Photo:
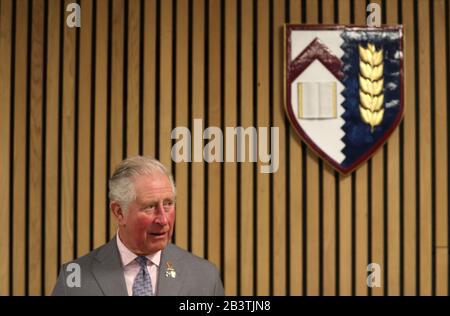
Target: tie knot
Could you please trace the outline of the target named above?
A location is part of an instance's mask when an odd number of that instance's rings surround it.
[[[136,259],[136,260],[141,267],[146,267],[147,263],[147,259],[148,261],[147,257],[143,256],[138,256]]]

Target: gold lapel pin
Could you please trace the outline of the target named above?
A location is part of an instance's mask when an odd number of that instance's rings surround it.
[[[169,260],[166,264],[167,266],[165,274],[166,277],[176,278],[176,272],[174,268],[173,267],[172,263]]]

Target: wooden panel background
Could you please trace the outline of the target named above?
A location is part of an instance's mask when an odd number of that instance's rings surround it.
[[[155,155],[174,172],[178,189],[175,243],[214,262],[220,269],[228,295],[449,295],[449,206],[449,147],[450,32],[449,28],[450,6],[448,1],[380,1],[383,24],[404,24],[405,115],[402,123],[382,149],[358,170],[347,176],[340,175],[307,149],[289,125],[283,111],[283,23],[365,24],[367,1],[333,0],[81,0],[81,29],[69,29],[65,22],[67,1],[45,0],[0,0],[0,295],[49,295],[61,263],[82,255],[106,242],[115,232],[115,224],[107,209],[107,179],[115,165],[126,156],[144,154]],[[259,173],[260,163],[173,163],[170,157],[172,129],[177,126],[193,127],[193,118],[203,119],[203,126],[280,127],[280,168],[276,174]],[[372,261],[381,265],[382,287],[370,289],[366,286],[367,266]]]

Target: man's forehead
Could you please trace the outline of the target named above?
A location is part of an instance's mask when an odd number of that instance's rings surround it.
[[[155,173],[140,175],[135,177],[134,182],[137,196],[146,196],[146,197],[154,195],[158,195],[162,194],[169,195],[173,194],[172,187],[169,179],[167,175],[161,172],[153,172]]]
[[[165,173],[161,171],[156,170],[150,173],[139,174],[134,176],[133,179],[135,183],[144,183],[160,181],[167,181],[170,185],[169,177]]]

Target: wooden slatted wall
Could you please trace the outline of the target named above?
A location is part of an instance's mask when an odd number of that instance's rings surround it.
[[[61,263],[82,255],[106,242],[115,232],[115,224],[107,209],[107,179],[116,164],[127,155],[146,154],[155,155],[174,172],[178,188],[175,243],[212,261],[220,268],[228,295],[448,295],[449,279],[448,178],[450,59],[449,1],[395,0],[376,1],[381,5],[383,24],[404,24],[405,110],[404,120],[383,148],[359,169],[348,176],[339,175],[308,149],[289,125],[283,110],[283,23],[365,24],[367,1],[305,0],[80,0],[82,28],[73,30],[65,25],[67,1],[47,0],[0,0],[0,295],[42,295],[51,293]],[[280,127],[280,168],[276,174],[259,173],[260,163],[172,163],[171,158],[171,130],[177,126],[193,127],[193,118],[203,119],[203,126]],[[367,265],[373,261],[381,265],[383,287],[370,289],[366,285]]]

